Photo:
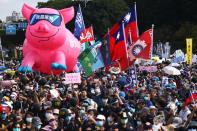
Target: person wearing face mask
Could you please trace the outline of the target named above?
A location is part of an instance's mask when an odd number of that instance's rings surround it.
[[[45,111],[44,116],[45,120],[44,118],[44,124],[46,124],[47,123],[49,118],[50,118],[51,114],[52,116],[53,114],[52,108],[47,108]]]
[[[38,117],[33,117],[32,120],[32,124],[33,130],[38,131],[41,129],[42,123],[40,118]]]
[[[98,106],[102,104],[101,90],[100,87],[101,86],[95,85],[94,91],[95,93],[92,97],[92,98],[98,105]]]
[[[67,131],[67,130],[70,131],[74,131],[79,130],[80,126],[78,125],[80,125],[76,118],[75,119],[76,116],[74,112],[73,112],[69,109],[68,109],[65,115],[64,126],[64,128],[63,129]]]
[[[33,115],[30,111],[29,113],[27,113],[25,121],[26,121],[26,128],[22,130],[27,131],[33,130],[32,129],[32,121]]]
[[[109,131],[113,130],[114,127],[118,125],[117,121],[117,117],[116,113],[112,112],[111,112],[109,116],[107,118],[106,122],[107,122],[106,126],[106,130]]]
[[[14,124],[13,131],[21,131],[21,129],[20,124],[16,124],[18,123]]]
[[[101,114],[97,115],[96,120],[96,127],[95,125],[96,131],[104,131],[105,129],[105,116],[103,115],[99,115]]]
[[[133,128],[129,122],[128,119],[127,113],[126,112],[122,112],[121,114],[120,121],[118,127],[119,130],[122,131],[132,131],[133,129]]]
[[[53,114],[49,115],[48,118],[47,125],[42,128],[41,129],[41,130],[46,131],[55,131],[59,129],[57,129],[58,127],[58,122],[56,121],[54,116],[53,115]]]
[[[87,97],[87,94],[86,89],[82,89],[80,93],[80,104],[83,105],[85,104],[86,106],[93,106],[96,110],[98,106],[96,102],[92,99]],[[87,105],[87,104],[88,104],[89,105]]]

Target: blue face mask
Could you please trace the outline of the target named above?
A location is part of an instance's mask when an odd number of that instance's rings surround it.
[[[111,117],[108,117],[107,120],[110,124],[113,120]]]
[[[70,121],[72,118],[72,116],[66,116],[65,120],[68,121]]]
[[[13,128],[13,131],[20,131],[20,128]]]
[[[103,121],[96,121],[96,125],[100,127],[102,127],[104,123]]]
[[[144,100],[149,100],[149,97],[146,97],[145,95]]]
[[[41,127],[41,125],[39,125],[38,124],[37,129],[40,129]]]

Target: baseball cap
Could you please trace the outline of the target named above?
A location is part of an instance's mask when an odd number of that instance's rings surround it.
[[[38,125],[42,124],[41,119],[38,117],[33,117],[32,120],[32,124],[34,125]]]
[[[56,114],[60,115],[59,114],[59,111],[60,113],[59,109],[53,109],[53,113]]]
[[[105,116],[100,114],[98,115],[97,115],[96,119],[100,120],[104,120],[105,122]]]

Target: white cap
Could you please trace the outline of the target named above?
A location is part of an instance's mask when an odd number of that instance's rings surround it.
[[[98,115],[97,115],[96,119],[103,120],[105,121],[105,116],[100,114]]]
[[[150,106],[149,109],[158,109],[154,106]]]
[[[59,109],[53,109],[53,113],[58,114],[59,114]]]

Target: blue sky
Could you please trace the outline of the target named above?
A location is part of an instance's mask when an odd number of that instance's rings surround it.
[[[21,10],[23,3],[31,4],[29,5],[36,6],[37,4],[37,2],[45,2],[49,0],[0,0],[0,19],[4,21],[5,21],[6,17],[6,16],[10,16],[12,12],[12,11],[16,11],[21,13]]]

